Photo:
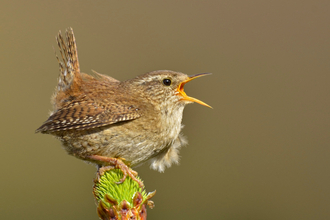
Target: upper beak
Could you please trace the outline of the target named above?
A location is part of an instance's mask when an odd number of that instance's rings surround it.
[[[184,85],[188,82],[192,80],[206,75],[210,75],[212,73],[199,73],[201,74],[192,75],[186,80],[180,83],[178,88],[177,90],[182,97],[183,98],[180,100],[185,100],[198,103],[202,105],[206,106],[210,108],[212,108],[212,107],[205,103],[197,99],[187,96],[185,92],[184,91]]]

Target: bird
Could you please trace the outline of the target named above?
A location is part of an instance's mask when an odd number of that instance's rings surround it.
[[[93,71],[93,75],[81,72],[79,63],[75,36],[72,28],[67,28],[64,37],[60,30],[56,38],[57,43],[60,53],[60,59],[55,53],[59,66],[59,72],[58,83],[51,99],[53,110],[48,118],[35,132],[53,135],[60,140],[68,154],[88,162],[95,163],[101,172],[114,168],[121,169],[124,175],[119,183],[123,182],[128,175],[142,187],[144,186],[142,182],[136,178],[137,174],[132,168],[140,165],[146,162],[150,162],[150,168],[162,172],[173,164],[177,164],[179,160],[179,151],[181,147],[187,144],[186,138],[181,134],[183,110],[186,105],[194,102],[212,108],[212,107],[197,99],[187,96],[184,90],[184,85],[194,79],[211,74],[209,73],[201,73],[190,76],[186,74],[169,70],[159,70],[146,73],[125,81],[120,81],[107,75]]]

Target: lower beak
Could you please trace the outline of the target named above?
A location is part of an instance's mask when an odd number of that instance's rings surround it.
[[[198,103],[202,105],[206,106],[210,108],[212,108],[212,107],[205,103],[197,99],[187,96],[185,92],[184,91],[184,85],[188,82],[192,80],[203,76],[209,75],[212,73],[201,73],[199,74],[198,74],[190,76],[189,77],[188,79],[180,83],[178,88],[177,90],[182,97],[181,101],[182,100],[184,100]]]

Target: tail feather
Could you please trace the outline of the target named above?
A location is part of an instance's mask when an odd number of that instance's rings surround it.
[[[60,30],[59,34],[56,36],[56,40],[60,51],[61,56],[62,60],[61,58],[60,60],[56,53],[56,56],[59,64],[60,72],[57,90],[60,91],[64,91],[70,88],[74,80],[80,78],[80,70],[77,51],[77,48],[74,35],[73,30],[72,28],[68,28],[66,31],[65,36],[66,38],[64,39]]]

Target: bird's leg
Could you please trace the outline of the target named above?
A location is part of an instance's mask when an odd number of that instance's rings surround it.
[[[106,171],[110,170],[114,168],[120,169],[123,173],[123,178],[116,184],[120,184],[123,183],[127,176],[128,175],[133,180],[138,183],[141,188],[145,187],[141,180],[139,180],[135,177],[139,174],[138,173],[127,166],[123,161],[125,159],[119,158],[112,158],[103,156],[95,155],[90,155],[92,156],[87,156],[87,158],[92,160],[97,161],[105,162],[111,165],[112,166],[102,166],[99,170],[100,175],[101,175]]]

